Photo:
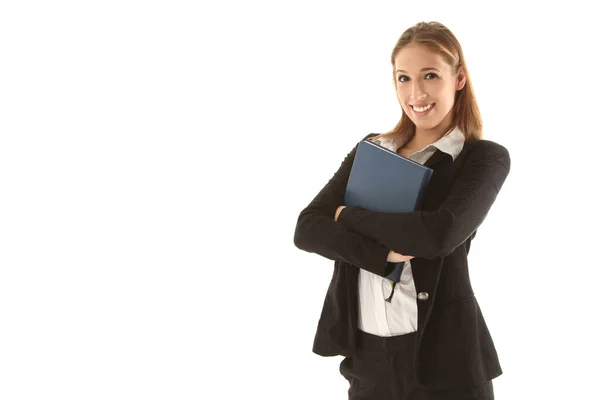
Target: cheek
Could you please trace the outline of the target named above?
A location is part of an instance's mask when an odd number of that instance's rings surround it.
[[[451,110],[454,104],[454,100],[455,99],[446,97],[441,100],[441,106],[440,108],[445,110],[447,111]]]
[[[452,107],[452,106],[454,102],[455,94],[455,90],[451,87],[447,87],[449,88],[445,88],[441,94],[440,99],[441,102],[443,102],[444,106],[448,107]]]
[[[406,93],[406,89],[402,87],[398,87],[397,85],[396,90],[396,95],[399,101],[402,103],[408,100],[407,99],[408,94]]]

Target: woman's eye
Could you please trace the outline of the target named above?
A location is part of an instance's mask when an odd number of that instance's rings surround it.
[[[430,80],[430,79],[434,79],[438,77],[437,74],[433,73],[428,73],[425,75],[425,79]],[[401,82],[406,82],[408,81],[408,77],[406,75],[402,75],[398,77],[398,81]],[[427,77],[432,76],[429,78]]]

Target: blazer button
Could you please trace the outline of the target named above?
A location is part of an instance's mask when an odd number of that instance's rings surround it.
[[[424,301],[428,300],[429,296],[430,295],[426,292],[420,292],[417,297],[419,301]]]

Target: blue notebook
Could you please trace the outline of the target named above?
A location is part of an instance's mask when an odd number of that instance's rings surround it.
[[[412,212],[420,209],[423,193],[433,174],[432,169],[407,158],[369,140],[363,140],[358,145],[344,196],[344,204],[348,206],[357,206],[371,211],[384,212]],[[397,264],[395,269],[387,278],[393,281],[399,282],[404,262]]]

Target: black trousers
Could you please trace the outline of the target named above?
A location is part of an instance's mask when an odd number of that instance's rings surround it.
[[[413,362],[416,333],[389,337],[382,337],[359,331],[358,348],[357,354],[351,357],[345,357],[340,364],[340,373],[349,381],[350,387],[348,392],[349,400],[494,400],[492,381],[481,386],[456,390],[432,390],[422,387],[416,380]]]

